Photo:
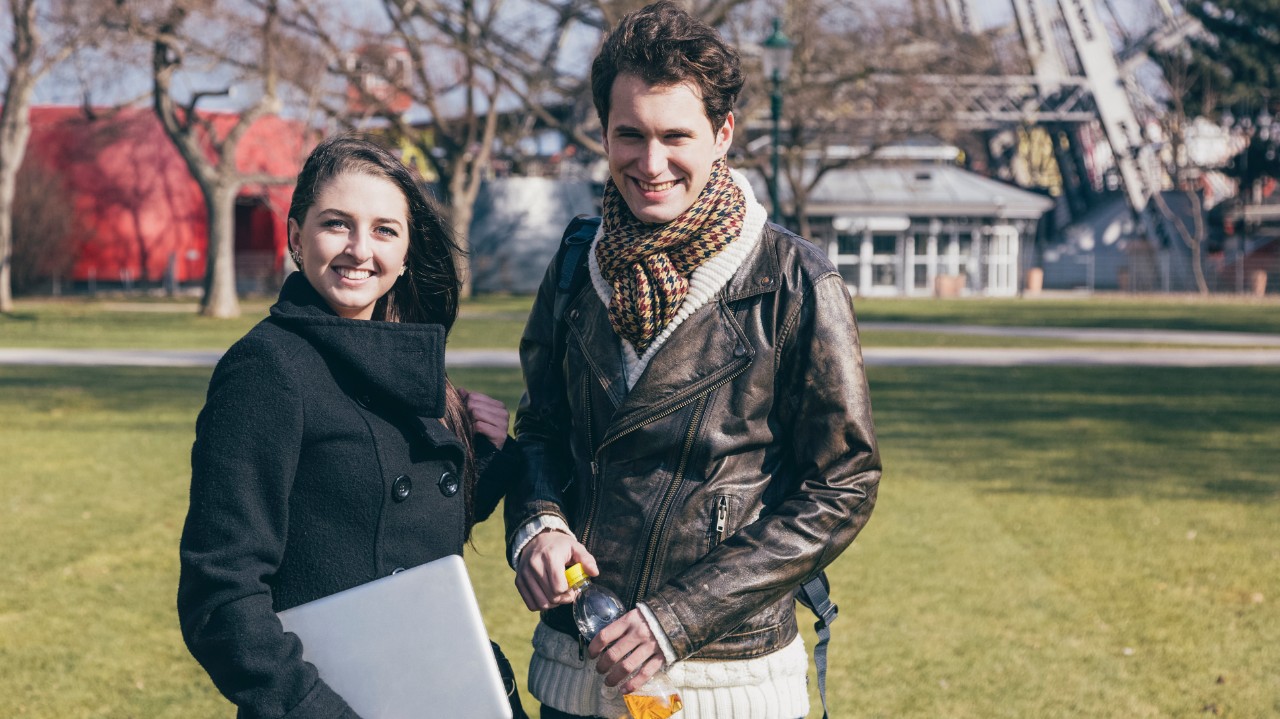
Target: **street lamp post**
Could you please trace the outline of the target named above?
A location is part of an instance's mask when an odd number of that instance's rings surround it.
[[[1248,158],[1251,142],[1246,138],[1244,150],[1239,155],[1241,162],[1240,175],[1237,181],[1237,199],[1241,213],[1240,233],[1234,236],[1235,248],[1235,258],[1236,292],[1242,295],[1244,291],[1244,256],[1246,251],[1248,227],[1248,206],[1250,191],[1248,168]],[[1229,134],[1236,128],[1236,119],[1229,109],[1223,111],[1221,118],[1222,125]],[[1247,117],[1240,123],[1247,137],[1251,134],[1247,125],[1249,121]]]
[[[781,223],[782,213],[779,197],[780,178],[780,159],[779,150],[781,142],[780,124],[783,106],[783,83],[788,73],[793,44],[782,32],[782,19],[774,17],[772,34],[763,43],[763,67],[765,75],[770,78],[772,87],[771,100],[772,138],[771,148],[772,180],[769,184],[773,219],[775,223]]]

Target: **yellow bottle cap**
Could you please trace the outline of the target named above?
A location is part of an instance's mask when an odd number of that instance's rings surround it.
[[[565,569],[565,575],[570,588],[586,580],[587,576],[581,563],[577,563]]]

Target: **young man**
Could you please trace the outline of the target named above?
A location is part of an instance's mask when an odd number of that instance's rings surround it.
[[[520,345],[527,388],[515,425],[528,463],[522,489],[507,499],[508,547],[522,596],[530,610],[542,610],[529,677],[530,690],[543,704],[543,718],[617,716],[625,711],[604,685],[633,690],[664,666],[681,693],[687,719],[793,719],[807,714],[807,654],[797,630],[794,593],[840,554],[864,526],[874,505],[880,470],[855,318],[844,282],[820,250],[767,220],[746,179],[724,163],[734,132],[733,104],[742,85],[738,56],[714,31],[665,0],[623,18],[592,65],[592,86],[611,172],[601,225],[586,255],[584,277],[557,314],[560,262],[549,268]],[[574,626],[564,568],[579,560],[632,609],[584,647]]]

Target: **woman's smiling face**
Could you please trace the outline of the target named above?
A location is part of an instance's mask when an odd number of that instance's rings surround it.
[[[377,301],[394,286],[406,261],[409,241],[408,204],[399,186],[385,178],[353,171],[334,176],[318,192],[300,227],[294,219],[289,220],[289,245],[301,253],[303,272],[312,286],[339,316],[350,319],[370,319]]]

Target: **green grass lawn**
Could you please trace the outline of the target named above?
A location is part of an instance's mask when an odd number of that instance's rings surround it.
[[[878,507],[864,534],[831,571],[840,612],[832,648],[829,692],[836,717],[1260,717],[1280,714],[1280,552],[1275,522],[1280,508],[1279,369],[971,368],[872,368],[870,380],[886,470]],[[174,614],[178,538],[185,510],[190,442],[209,372],[201,369],[57,368],[0,367],[0,487],[6,582],[0,582],[0,716],[76,719],[82,717],[228,717],[234,715],[183,648]],[[500,526],[482,524],[467,557],[491,632],[521,671],[527,665],[533,616],[522,608],[502,557]],[[517,370],[454,371],[457,383],[494,394],[513,406],[521,387]]]
[[[0,347],[151,349],[226,349],[268,313],[269,303],[261,300],[241,302],[241,317],[226,321],[198,316],[194,303],[159,302],[39,301],[18,301],[15,313],[0,316]],[[523,328],[532,299],[527,297],[492,296],[467,301],[450,340],[451,346],[465,348],[514,347]]]

